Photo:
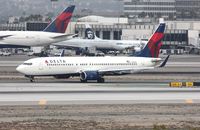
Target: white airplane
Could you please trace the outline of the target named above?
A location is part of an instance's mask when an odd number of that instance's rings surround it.
[[[81,38],[75,38],[65,41],[59,42],[52,45],[54,45],[59,47],[63,47],[69,49],[78,49],[86,51],[89,50],[94,50],[93,48],[95,48],[95,50],[108,51],[109,50],[122,51],[126,49],[133,48],[136,52],[141,51],[142,48],[146,45],[147,41],[137,40],[105,40],[98,38],[94,32],[89,25],[86,25],[85,36],[86,36],[85,39]],[[90,49],[91,48],[93,49]]]
[[[150,39],[144,49],[140,52],[139,57],[52,57],[36,58],[28,60],[23,63],[16,68],[17,71],[23,74],[30,79],[31,82],[33,82],[35,76],[53,76],[56,78],[67,78],[75,76],[80,76],[81,82],[86,82],[89,80],[97,80],[97,82],[104,82],[104,76],[109,75],[121,75],[134,73],[143,71],[144,70],[153,69],[157,67],[164,67],[169,57],[169,55],[162,64],[160,64],[162,60],[158,57],[160,49],[162,44],[161,40],[164,38],[165,23],[160,23],[160,24],[156,31]]]
[[[59,15],[58,15],[56,19],[51,23],[42,31],[0,31],[0,48],[18,48],[36,46],[43,46],[48,45],[52,43],[63,41],[69,39],[70,39],[74,36],[73,35],[65,34],[65,31],[72,16],[75,6],[73,5],[67,8]]]

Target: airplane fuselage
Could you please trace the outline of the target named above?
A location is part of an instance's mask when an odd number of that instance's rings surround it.
[[[55,33],[39,31],[0,31],[0,36],[5,36],[5,37],[0,39],[0,47],[7,46],[17,46],[15,47],[26,46],[28,47],[33,46],[41,46],[48,45],[52,43],[59,42],[65,40],[67,40],[67,37],[63,38],[65,37],[60,38],[56,38],[54,37],[58,37],[64,34],[60,33]]]
[[[96,48],[98,50],[116,50],[121,51],[130,48],[143,48],[144,45],[146,45],[147,41],[133,40],[110,40],[94,39],[95,40],[87,39],[83,39],[76,38],[72,39],[53,44],[53,45],[66,47],[71,48],[91,48]]]
[[[131,57],[47,57],[43,58],[35,58],[24,62],[24,64],[20,65],[17,69],[17,70],[25,75],[32,76],[52,76],[70,74],[74,75],[86,71],[94,71],[100,73],[102,72],[102,75],[105,75],[110,72],[122,74],[125,73],[132,73],[139,72],[146,69],[153,69],[158,63],[162,59],[158,58],[151,58]]]

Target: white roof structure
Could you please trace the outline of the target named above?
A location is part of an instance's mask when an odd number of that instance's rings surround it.
[[[128,18],[114,17],[105,17],[92,15],[90,16],[83,17],[78,19],[77,22],[84,22],[91,23],[96,24],[94,23],[99,24],[128,24]]]

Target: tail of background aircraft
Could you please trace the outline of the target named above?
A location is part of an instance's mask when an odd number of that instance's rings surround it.
[[[101,39],[97,37],[95,33],[92,29],[90,25],[88,24],[86,24],[85,37],[85,39],[90,39],[92,40],[97,39]]]
[[[57,18],[50,23],[43,31],[48,32],[61,33],[65,33],[66,30],[72,16],[72,14],[74,10],[75,6],[73,5],[71,6],[70,6],[64,10],[61,14],[57,16]]]
[[[161,46],[162,46],[162,42],[161,42],[163,39],[164,38],[165,24],[164,22],[161,22],[154,34],[152,35],[147,44],[141,52],[138,52],[140,53],[135,56],[142,57],[151,57],[158,58]]]
[[[64,49],[63,49],[60,54],[60,57],[64,57],[65,51]]]

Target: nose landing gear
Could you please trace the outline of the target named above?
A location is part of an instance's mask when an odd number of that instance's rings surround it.
[[[29,78],[29,79],[31,83],[34,82],[35,82],[34,76],[28,76],[26,75],[25,77]]]

